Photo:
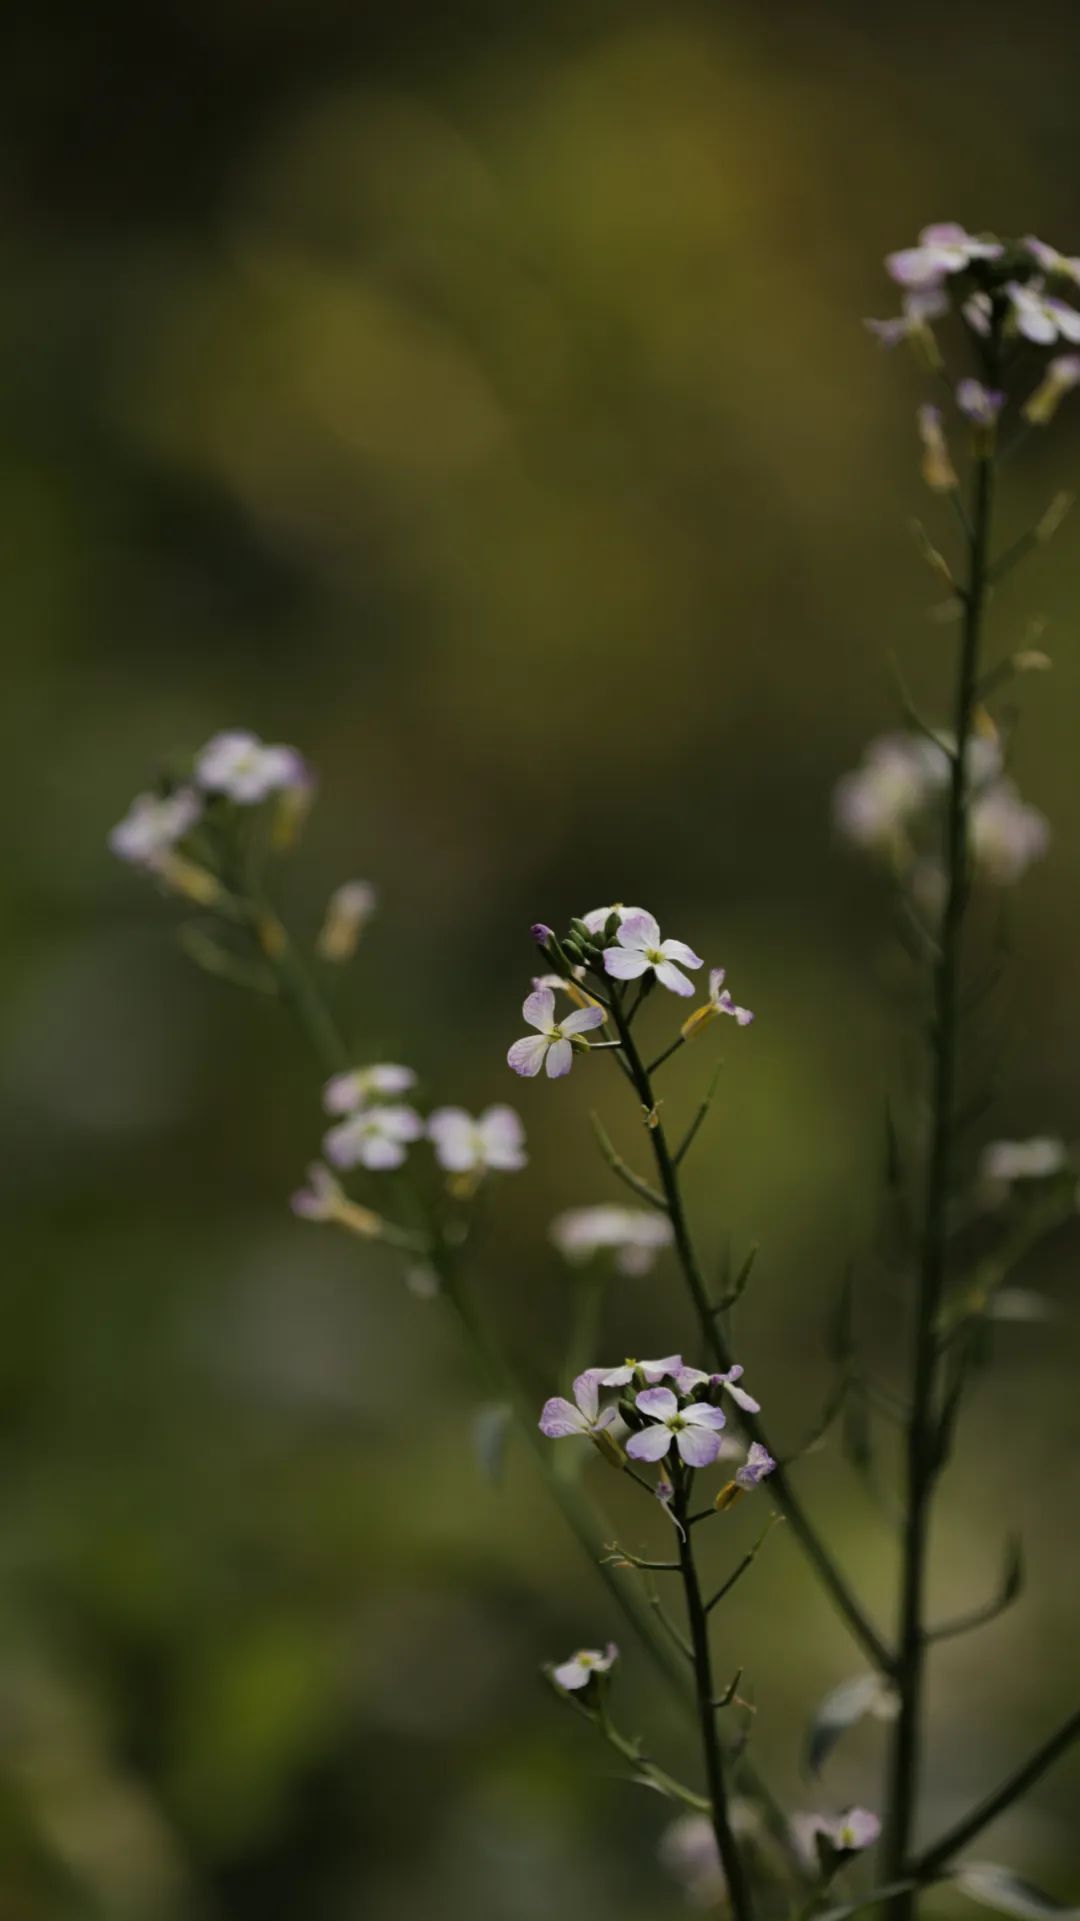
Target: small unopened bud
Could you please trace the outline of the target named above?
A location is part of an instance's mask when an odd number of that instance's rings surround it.
[[[721,1512],[727,1511],[742,1499],[747,1490],[738,1484],[735,1480],[731,1480],[721,1489],[715,1498],[714,1505],[716,1511]]]
[[[921,522],[917,520],[910,522],[912,532],[923,558],[927,564],[949,587],[955,594],[957,590],[957,584],[945,556],[932,544]],[[955,610],[950,602],[948,611],[951,615]]]
[[[292,783],[281,789],[277,797],[272,819],[270,838],[272,847],[278,851],[287,851],[296,845],[312,807],[315,791],[313,780]]]
[[[323,924],[316,941],[316,951],[321,959],[340,964],[352,959],[364,929],[375,911],[377,900],[375,889],[368,882],[356,880],[343,883],[331,896],[327,906]]]
[[[1057,356],[1049,363],[1041,383],[1033,392],[1021,410],[1025,419],[1032,425],[1044,425],[1050,422],[1064,397],[1080,382],[1080,355]]]
[[[161,855],[153,864],[153,869],[170,890],[200,905],[211,906],[221,901],[224,890],[215,876],[202,866],[182,855],[171,852]]]
[[[689,1041],[700,1033],[715,1018],[719,1018],[719,1010],[713,1001],[709,1000],[695,1009],[682,1024],[681,1033],[684,1040]]]
[[[925,404],[918,409],[917,420],[918,432],[923,445],[922,476],[928,487],[935,492],[949,491],[957,487],[958,479],[950,457],[942,425],[941,410],[934,406]]]
[[[1015,653],[1012,658],[1012,667],[1016,673],[1039,672],[1049,671],[1053,664],[1050,656],[1040,650],[1028,649]]]
[[[537,922],[531,926],[530,931],[531,938],[542,948],[546,948],[554,939],[554,930],[546,924]]]
[[[598,1450],[612,1466],[621,1471],[626,1467],[626,1457],[622,1448],[614,1438],[609,1427],[592,1432],[591,1438]]]

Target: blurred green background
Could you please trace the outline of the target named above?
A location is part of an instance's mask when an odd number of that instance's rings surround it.
[[[517,1447],[501,1494],[484,1484],[469,1438],[477,1385],[438,1304],[410,1298],[386,1260],[290,1219],[285,1200],[319,1139],[318,1075],[284,1016],[194,972],[172,940],[176,912],[107,855],[104,834],[164,758],[229,725],[296,742],[320,769],[321,796],[284,902],[307,932],[340,879],[375,880],[384,906],[339,997],[359,1055],[413,1061],[436,1100],[515,1100],[530,1132],[530,1169],[504,1186],[484,1243],[479,1285],[540,1398],[551,1388],[570,1291],[545,1232],[560,1207],[618,1196],[590,1141],[588,1105],[618,1116],[621,1089],[598,1061],[563,1086],[512,1084],[503,1061],[534,960],[526,929],[616,897],[643,901],[728,974],[758,1024],[724,1036],[724,1098],[689,1175],[705,1243],[765,1241],[739,1349],[785,1445],[811,1423],[828,1381],[821,1327],[846,1262],[873,1237],[884,1087],[901,1074],[883,892],[831,839],[830,787],[894,714],[884,654],[897,647],[927,699],[944,688],[950,640],[904,524],[926,508],[916,473],[913,362],[880,354],[859,321],[895,309],[879,260],[928,220],[955,219],[1080,247],[1077,15],[1053,7],[686,4],[681,0],[367,8],[345,0],[179,0],[15,8],[3,72],[3,483],[8,829],[3,879],[7,1251],[0,1334],[0,1909],[6,1921],[403,1921],[421,1915],[638,1921],[682,1911],[655,1855],[667,1810],[616,1779],[610,1756],[539,1685],[538,1663],[612,1634],[624,1641],[623,1718],[687,1771],[694,1750]],[[926,1824],[952,1819],[1046,1729],[1077,1682],[1075,1231],[1063,1231],[1027,1268],[1062,1318],[1010,1331],[978,1388],[936,1539],[935,1603],[949,1613],[984,1597],[1009,1528],[1023,1528],[1031,1581],[1018,1609],[936,1659]],[[1077,550],[1071,532],[997,599],[1002,647],[1041,611],[1056,672],[1027,693],[1017,770],[1056,838],[1015,903],[1013,996],[991,1133],[1080,1132]],[[795,1808],[878,1801],[879,1729],[853,1735],[817,1789],[798,1775],[799,1735],[813,1702],[861,1663],[782,1534],[724,1612],[717,1664],[753,1680],[756,1754]],[[978,1848],[1079,1897],[1073,1759]],[[881,1619],[892,1600],[890,1531],[831,1447],[799,1473]],[[692,1344],[673,1269],[612,1289],[601,1358]],[[1068,413],[1011,468],[1004,513],[1014,532],[1080,470],[1080,415]],[[888,1359],[900,1321],[892,1283],[864,1262],[860,1314],[871,1350]],[[690,1103],[715,1051],[704,1043],[672,1071],[668,1100]]]

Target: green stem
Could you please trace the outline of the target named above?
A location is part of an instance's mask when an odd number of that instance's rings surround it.
[[[954,702],[953,749],[944,848],[946,895],[934,981],[933,1072],[918,1293],[913,1334],[911,1412],[908,1420],[905,1469],[906,1490],[896,1677],[900,1703],[890,1750],[884,1871],[889,1879],[902,1877],[911,1849],[916,1815],[924,1704],[926,1639],[924,1621],[928,1542],[934,1489],[940,1462],[938,1439],[940,1372],[939,1318],[947,1276],[948,1213],[953,1171],[954,1111],[957,1079],[962,936],[970,891],[968,749],[977,701],[980,656],[987,589],[994,472],[993,453],[988,447],[975,461],[968,573]],[[894,1921],[908,1921],[916,1897],[905,1891],[889,1907]],[[987,349],[990,386],[997,357],[996,337]]]
[[[733,1921],[752,1921],[752,1897],[740,1850],[731,1827],[723,1760],[717,1728],[707,1614],[700,1586],[687,1519],[687,1476],[680,1474],[676,1487],[674,1511],[679,1524],[679,1552],[693,1659],[696,1706],[704,1760],[710,1817],[725,1878]]]
[[[777,1466],[771,1478],[771,1491],[822,1584],[860,1646],[881,1673],[892,1672],[892,1653],[871,1623],[802,1506],[783,1467]],[[703,1342],[722,1372],[729,1371],[734,1362],[709,1297],[690,1231],[677,1168],[659,1119],[653,1118],[647,1128],[662,1193],[671,1219],[677,1255],[690,1294]],[[650,1073],[644,1066],[616,995],[612,1010],[633,1084],[646,1115],[654,1118],[656,1111]],[[740,1418],[751,1439],[768,1448],[766,1433],[758,1416],[741,1412]]]
[[[1024,1796],[1036,1780],[1080,1738],[1080,1709],[1069,1716],[1039,1748],[980,1803],[919,1856],[913,1871],[919,1879],[931,1878],[1001,1813]]]

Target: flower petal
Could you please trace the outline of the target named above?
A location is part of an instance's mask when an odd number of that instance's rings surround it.
[[[542,1033],[550,1032],[554,1019],[555,998],[551,989],[544,987],[534,990],[524,1001],[522,1011],[525,1021]]]
[[[745,1410],[752,1413],[760,1412],[761,1404],[752,1396],[740,1387],[734,1385],[729,1381],[727,1385],[727,1390],[738,1405]]]
[[[604,1019],[604,1009],[597,1004],[577,1009],[562,1019],[559,1024],[561,1033],[566,1036],[591,1030],[602,1024]]]
[[[655,966],[656,978],[669,990],[683,997],[692,996],[695,990],[693,984],[672,962],[665,960]]]
[[[691,1425],[718,1431],[726,1426],[726,1416],[721,1409],[705,1402],[697,1402],[685,1408],[682,1413],[682,1420]]]
[[[622,947],[630,950],[637,949],[654,948],[659,945],[660,933],[658,924],[653,914],[643,911],[626,917],[621,923],[616,935],[616,939]]]
[[[660,946],[660,952],[666,957],[692,969],[700,968],[704,964],[702,959],[686,943],[676,940],[670,939],[662,942]]]
[[[670,1388],[661,1386],[645,1388],[637,1394],[635,1403],[639,1411],[654,1419],[668,1420],[678,1412],[678,1403],[675,1395]]]
[[[584,1418],[589,1422],[595,1421],[599,1403],[599,1379],[595,1369],[586,1369],[574,1379],[573,1386],[574,1399]]]
[[[384,1135],[372,1134],[361,1139],[358,1156],[362,1165],[372,1171],[385,1171],[399,1168],[406,1160],[406,1150],[400,1141]]]
[[[550,1045],[546,1037],[537,1035],[525,1037],[514,1043],[508,1051],[507,1062],[516,1073],[524,1077],[534,1077],[540,1072]]]
[[[691,1467],[704,1467],[710,1465],[716,1458],[720,1450],[720,1442],[716,1433],[695,1424],[677,1430],[676,1441],[678,1451],[684,1462]]]
[[[617,947],[609,947],[604,950],[603,958],[606,973],[614,978],[627,980],[637,978],[645,972],[649,965],[644,952]]]
[[[654,1424],[630,1436],[625,1445],[625,1451],[630,1458],[646,1461],[657,1461],[669,1452],[672,1439],[672,1430],[663,1424]]]
[[[570,1041],[566,1039],[559,1039],[549,1044],[546,1061],[546,1071],[549,1078],[559,1078],[569,1073],[573,1062],[573,1052]]]
[[[563,1397],[552,1397],[544,1404],[539,1421],[540,1430],[549,1438],[561,1438],[587,1433],[586,1423],[580,1411]]]

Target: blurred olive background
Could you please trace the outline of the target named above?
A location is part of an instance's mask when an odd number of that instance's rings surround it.
[[[655,1853],[669,1809],[618,1780],[612,1758],[539,1684],[538,1663],[613,1634],[625,1645],[621,1717],[688,1773],[695,1750],[516,1445],[501,1493],[485,1484],[469,1436],[478,1385],[438,1302],[414,1300],[385,1258],[291,1219],[285,1202],[320,1135],[318,1073],[282,1011],[197,974],[175,945],[176,909],[107,856],[104,834],[166,758],[231,725],[297,743],[320,769],[320,800],[281,899],[306,934],[342,878],[374,880],[383,908],[337,997],[359,1055],[413,1061],[435,1100],[515,1100],[529,1128],[530,1168],[501,1189],[483,1240],[477,1285],[541,1400],[556,1378],[572,1286],[545,1237],[560,1207],[619,1196],[591,1141],[591,1104],[636,1147],[615,1076],[596,1060],[563,1085],[511,1084],[503,1059],[535,961],[526,930],[616,897],[641,901],[728,973],[758,1024],[722,1035],[725,1092],[688,1175],[705,1245],[765,1243],[739,1352],[785,1446],[807,1432],[829,1383],[821,1329],[846,1263],[874,1240],[884,1089],[904,1076],[883,891],[830,837],[831,784],[896,713],[884,657],[895,647],[928,700],[944,689],[951,640],[904,524],[924,511],[911,422],[920,376],[863,334],[861,316],[895,311],[880,256],[945,217],[1080,247],[1077,16],[1052,7],[691,4],[686,0],[369,8],[339,0],[195,0],[12,12],[2,89],[6,860],[3,875],[7,1242],[0,1351],[0,1908],[6,1921],[404,1921],[418,1915],[638,1920],[682,1911]],[[935,1659],[927,1828],[951,1820],[1049,1726],[1077,1685],[1075,1231],[1027,1264],[1061,1319],[1008,1331],[977,1390],[936,1539],[935,1606],[947,1614],[984,1598],[1010,1528],[1024,1530],[1030,1584],[1019,1608]],[[1070,529],[996,603],[1001,648],[1042,612],[1056,672],[1025,691],[1017,771],[1056,829],[1052,854],[1013,898],[1009,1034],[982,1043],[1002,1088],[982,1135],[1080,1131],[1077,549]],[[815,1787],[799,1775],[798,1744],[812,1703],[861,1663],[782,1533],[716,1623],[719,1669],[747,1668],[759,1761],[794,1808],[877,1801],[881,1730],[859,1730]],[[830,1445],[799,1476],[882,1621],[893,1603],[890,1527]],[[1073,1759],[978,1846],[1078,1898]],[[600,1359],[693,1344],[673,1268],[611,1290]],[[1080,416],[1069,412],[1011,467],[1003,514],[1014,533],[1080,470]],[[888,1367],[902,1308],[889,1277],[863,1260],[860,1316],[869,1351]],[[715,1054],[713,1034],[672,1069],[666,1098],[689,1108]],[[756,1531],[750,1502],[730,1519],[718,1567]],[[620,1530],[642,1543],[657,1524],[616,1494]]]

